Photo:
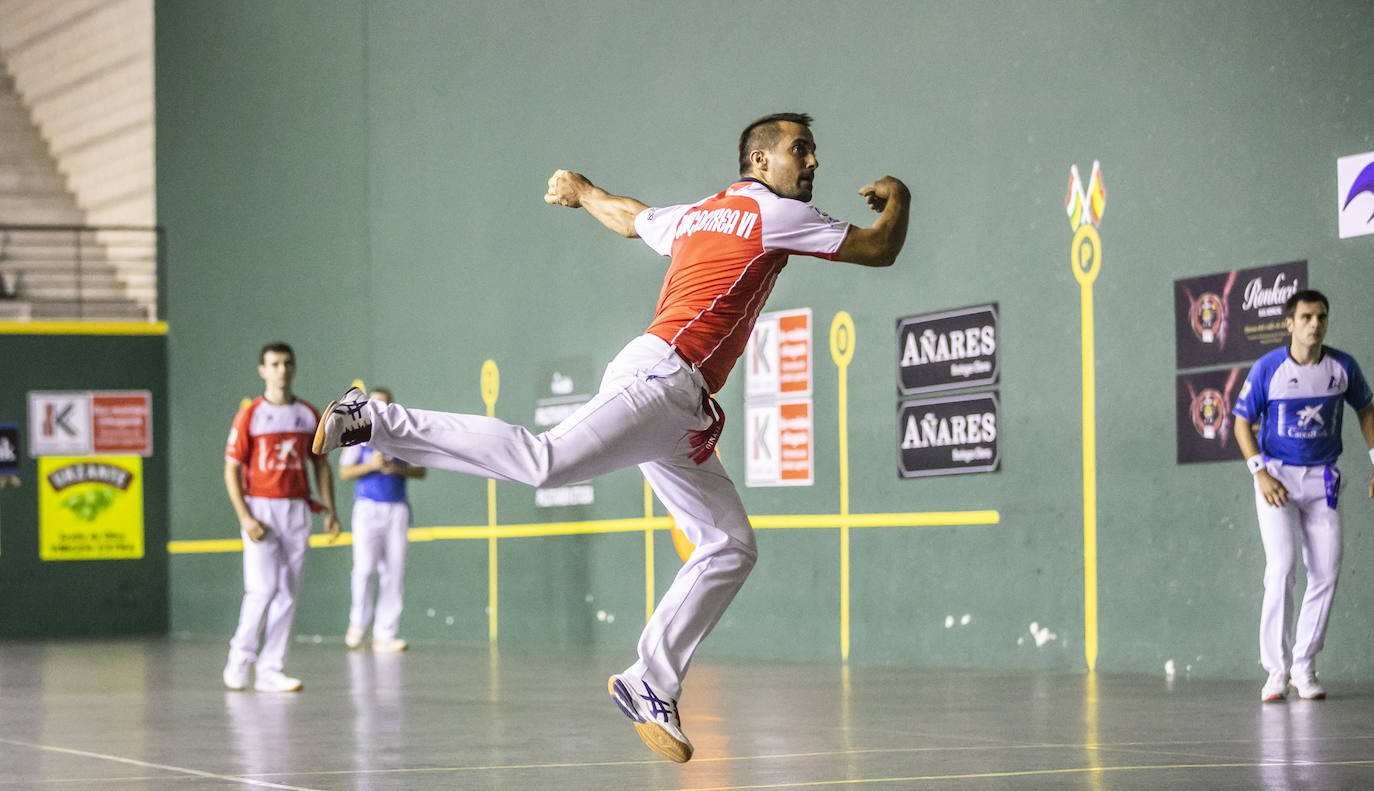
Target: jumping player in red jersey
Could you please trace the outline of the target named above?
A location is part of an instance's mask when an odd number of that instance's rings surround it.
[[[264,394],[239,411],[234,418],[225,451],[225,484],[243,536],[244,592],[238,626],[231,643],[222,681],[232,691],[246,688],[250,668],[256,664],[254,687],[257,691],[293,692],[302,688],[301,680],[284,675],[284,663],[309,540],[312,510],[323,510],[325,531],[336,537],[340,529],[334,505],[332,474],[327,458],[309,450],[318,413],[312,405],[294,396],[291,387],[295,372],[294,352],[286,343],[269,343],[260,350],[258,372],[265,384]],[[323,505],[311,502],[307,466]]]
[[[755,321],[790,253],[881,268],[893,264],[905,241],[911,195],[903,183],[888,175],[858,190],[879,217],[871,229],[859,228],[833,219],[809,205],[817,160],[809,115],[784,112],[760,118],[744,129],[739,142],[739,179],[720,192],[692,203],[653,209],[633,198],[609,194],[579,174],[559,169],[549,180],[545,202],[585,210],[607,227],[628,238],[640,237],[656,252],[671,259],[652,324],[610,361],[596,397],[543,435],[487,417],[411,409],[370,400],[356,387],[328,406],[314,436],[316,453],[362,442],[414,464],[538,486],[558,486],[636,464],[695,549],[656,608],[639,640],[636,663],[608,680],[608,691],[650,749],[675,762],[689,761],[694,749],[682,730],[677,704],[691,656],[742,586],[757,558],[755,539],[741,500],[714,450],[725,416],[710,394],[719,390],[744,348]]]

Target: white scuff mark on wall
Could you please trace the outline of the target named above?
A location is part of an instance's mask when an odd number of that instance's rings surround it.
[[[1050,641],[1057,639],[1057,635],[1049,631],[1049,627],[1043,627],[1037,622],[1032,622],[1029,626],[1029,631],[1036,644],[1037,647],[1042,647]]]
[[[1172,678],[1175,674],[1175,663],[1173,659],[1168,659],[1164,664],[1164,672],[1167,677]]]
[[[953,615],[947,615],[944,624],[946,629],[952,628],[954,624],[954,619]]]
[[[960,626],[967,626],[971,621],[971,614],[965,613],[960,620]]]

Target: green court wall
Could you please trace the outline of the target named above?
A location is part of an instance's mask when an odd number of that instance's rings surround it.
[[[886,173],[905,179],[915,198],[907,246],[894,268],[878,271],[794,257],[768,306],[813,310],[815,481],[811,487],[744,488],[741,374],[719,395],[731,418],[719,451],[753,515],[839,513],[838,371],[827,354],[827,328],[838,310],[854,316],[857,349],[847,372],[850,507],[854,514],[996,509],[996,526],[859,528],[851,532],[853,663],[1084,670],[1085,648],[1080,292],[1068,262],[1072,230],[1062,206],[1069,168],[1101,161],[1108,193],[1095,298],[1099,671],[1228,676],[1258,675],[1256,637],[1263,563],[1249,478],[1242,463],[1175,464],[1174,279],[1299,259],[1333,300],[1330,343],[1368,361],[1374,318],[1362,303],[1374,284],[1374,237],[1337,238],[1336,158],[1374,149],[1374,34],[1367,2],[898,2],[846,7],[820,2],[361,2],[157,2],[158,219],[169,235],[170,537],[186,541],[234,538],[237,527],[222,486],[221,446],[239,399],[260,393],[254,356],[264,341],[287,339],[299,353],[298,393],[320,407],[354,379],[389,385],[406,405],[482,413],[478,371],[488,358],[501,370],[496,416],[531,423],[540,364],[582,354],[599,366],[649,323],[665,262],[580,213],[543,204],[545,181],[556,167],[581,171],[610,190],[659,205],[696,200],[733,180],[737,131],[758,115],[788,108],[814,114],[820,164],[814,203],[842,219],[871,222],[857,188]],[[896,475],[896,318],[995,300],[1001,315],[1002,468],[997,473],[905,480]],[[634,533],[499,541],[501,646],[594,645],[630,652],[644,616],[644,537]],[[830,661],[840,658],[839,530],[760,530],[761,562],[701,654]],[[486,642],[487,541],[447,540],[412,544],[403,632],[415,641]],[[1361,493],[1370,470],[1348,412],[1345,566],[1321,668],[1332,677],[1374,680],[1372,507]],[[171,621],[174,632],[228,637],[236,619],[242,571],[236,553],[172,555]],[[347,618],[349,550],[322,546],[311,553],[296,631],[338,640]],[[438,471],[412,488],[416,526],[486,525],[486,482]],[[642,516],[642,479],[630,469],[598,479],[595,504],[577,509],[576,520]],[[499,523],[544,521],[528,488],[496,485]],[[655,538],[655,588],[661,594],[677,566],[666,532]]]
[[[5,476],[7,485],[0,489],[0,638],[97,637],[164,634],[168,628],[168,505],[167,343],[163,335],[130,336],[0,334],[0,424],[15,424],[20,434],[18,486]],[[141,558],[89,560],[41,560],[40,543],[38,461],[29,456],[28,392],[33,391],[99,391],[104,390],[148,391],[151,395],[153,453],[142,460],[144,551]]]

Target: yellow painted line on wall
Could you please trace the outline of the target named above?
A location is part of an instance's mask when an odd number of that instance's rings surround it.
[[[671,517],[658,517],[499,525],[413,527],[409,532],[409,542],[416,543],[434,541],[509,538],[555,537],[670,530],[674,523]],[[995,510],[973,511],[854,514],[770,515],[749,517],[755,530],[836,528],[847,521],[850,526],[858,528],[893,527],[962,527],[999,524],[1001,515]],[[242,545],[238,539],[172,540],[167,545],[170,554],[190,554],[241,551]],[[311,545],[321,547],[351,545],[351,534],[345,533],[332,545],[326,535],[311,535]]]
[[[637,532],[651,526],[655,529],[668,529],[673,524],[670,517],[657,517],[648,519],[636,517],[623,519],[597,520],[578,522],[556,522],[485,526],[441,526],[410,529],[411,542],[422,541],[488,538],[516,538],[569,536],[608,533]]]
[[[1000,513],[995,510],[972,510],[964,511],[893,513],[847,514],[778,515],[750,516],[750,522],[755,529],[786,529],[835,528],[847,524],[851,527],[913,527],[994,525],[1000,523]]]
[[[204,540],[177,540],[166,543],[169,554],[190,554],[236,552],[242,551],[243,545],[241,539],[208,539]]]
[[[489,603],[488,607],[489,621],[489,640],[492,645],[496,644],[498,633],[498,569],[499,571],[497,536],[493,533],[488,540],[489,566]],[[487,359],[482,365],[480,377],[481,396],[486,407],[486,417],[494,418],[494,408],[499,392],[499,370],[494,360]],[[488,478],[487,485],[488,517],[488,528],[495,528],[497,524],[496,495],[496,481]]]
[[[186,540],[168,541],[167,546],[169,554],[194,554],[236,552],[242,551],[243,543],[241,539],[211,539],[207,540]],[[352,546],[352,533],[343,532],[336,538],[332,538],[326,534],[312,534],[309,538],[309,546],[317,548]]]
[[[168,330],[167,322],[96,322],[74,321],[0,321],[0,334],[39,335],[166,335]]]
[[[847,409],[847,367],[854,353],[854,327],[851,316],[843,310],[834,316],[829,335],[832,358],[838,369],[838,413],[840,492],[840,627],[841,660],[847,663],[850,647],[850,595],[849,490]]]
[[[1098,649],[1097,554],[1095,442],[1095,358],[1092,284],[1100,270],[1101,242],[1099,233],[1093,225],[1084,222],[1075,233],[1071,249],[1071,261],[1074,274],[1080,285],[1082,356],[1082,437],[1084,528],[1083,550],[1084,554],[1084,615],[1085,657],[1089,673],[1094,672]]]

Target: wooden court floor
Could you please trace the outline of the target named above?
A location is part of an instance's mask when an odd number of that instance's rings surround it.
[[[605,678],[627,662],[627,656],[580,650],[500,652],[422,643],[401,656],[345,651],[341,643],[297,643],[291,650],[289,671],[305,679],[305,690],[295,694],[227,692],[218,680],[225,649],[223,642],[154,640],[0,642],[0,791],[15,789],[400,789],[616,790],[663,789],[1374,789],[1374,688],[1328,679],[1329,700],[1263,705],[1257,701],[1261,677],[1245,681],[1175,680],[1159,677],[876,668],[704,658],[692,669],[681,712],[698,754],[686,765],[669,764],[648,751],[605,693]]]

